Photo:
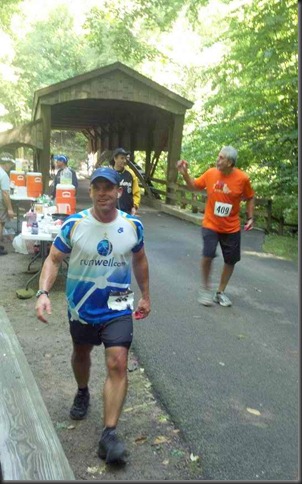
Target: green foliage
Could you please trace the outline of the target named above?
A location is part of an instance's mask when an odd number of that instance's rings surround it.
[[[6,32],[9,32],[10,28],[10,24],[12,15],[18,11],[19,7],[20,4],[22,0],[1,0],[0,5],[0,29],[2,29]]]
[[[37,21],[24,38],[14,36],[15,54],[11,67],[18,80],[13,84],[7,81],[2,83],[0,90],[0,100],[6,108],[9,113],[2,119],[11,122],[14,126],[30,119],[34,91],[46,86],[74,76],[90,69],[95,54],[89,46],[81,44],[73,28],[73,19],[66,8],[62,6],[53,11],[46,21]]]
[[[61,130],[62,131],[53,130],[51,134],[51,144],[50,149],[51,153],[55,155],[60,153],[64,154],[68,156],[68,163],[70,167],[77,170],[82,162],[86,159],[87,155],[87,140],[85,136],[81,133],[71,131],[67,131]]]
[[[102,8],[94,7],[86,18],[85,26],[87,30],[86,38],[104,59],[113,61],[120,60],[134,67],[146,60],[163,62],[166,57],[160,48],[154,48],[154,39],[160,38],[160,34],[171,29],[173,23],[184,10],[190,19],[197,18],[198,9],[203,5],[207,4],[209,0],[134,0],[130,3],[124,0],[106,1]]]
[[[154,34],[154,32],[159,31],[163,32],[170,29],[173,23],[177,18],[182,10],[185,9],[191,16],[196,18],[198,10],[201,6],[207,4],[209,0],[135,0],[131,2],[128,2],[124,0],[116,0],[114,3],[110,0],[105,3],[105,10],[112,13],[115,18],[120,18],[130,30],[133,24],[139,22],[141,29],[146,30],[147,34]]]
[[[84,25],[86,28],[86,38],[89,43],[98,53],[102,63],[109,63],[118,60],[122,61],[134,66],[139,63],[144,59],[154,59],[157,54],[157,50],[150,46],[142,39],[134,35],[131,29],[131,23],[120,17],[120,13],[116,7],[111,6],[108,12],[96,7],[92,9],[88,16]]]
[[[286,259],[291,260],[297,262],[298,260],[298,240],[297,236],[279,236],[274,234],[270,234],[265,236],[265,240],[263,246],[264,251]]]
[[[196,102],[194,107],[187,112],[183,146],[183,157],[189,160],[192,175],[197,175],[215,163],[218,152],[223,145],[234,145],[239,151],[238,166],[250,174],[257,196],[273,198],[274,217],[283,216],[288,223],[296,223],[298,210],[297,85],[297,3],[292,0],[244,0],[239,4],[232,0],[109,0],[102,2],[102,8],[92,7],[84,23],[84,33],[75,33],[74,20],[67,7],[69,0],[62,0],[60,7],[53,9],[47,19],[38,21],[20,13],[25,0],[2,0],[0,4],[0,28],[8,34],[14,49],[14,55],[8,55],[4,50],[0,54],[0,103],[7,109],[7,114],[2,115],[0,121],[9,121],[15,126],[30,119],[34,91],[92,69],[119,60],[152,77],[165,78],[165,86]],[[73,133],[70,137],[64,134],[64,142],[60,144],[55,134],[53,140],[55,151],[67,151],[76,165],[82,157],[81,150],[86,151],[86,139]],[[177,44],[179,28],[196,35],[195,58],[175,60],[173,52],[183,47]],[[205,68],[206,63],[200,60],[206,50],[223,46],[224,54],[221,61]],[[12,30],[11,20],[19,15],[26,27],[22,36]],[[156,177],[166,177],[166,156],[163,154],[157,166]]]
[[[197,118],[202,118],[202,123],[185,139],[184,154],[196,160],[201,158],[208,163],[223,145],[233,145],[239,149],[239,166],[250,173],[258,196],[273,198],[275,211],[292,219],[297,216],[298,172],[297,71],[297,54],[298,50],[297,23],[297,4],[292,0],[281,1],[275,0],[253,1],[232,12],[228,20],[229,28],[223,35],[228,50],[219,64],[202,75],[203,82],[210,86],[211,92],[206,99]],[[289,198],[291,202],[290,208],[288,204]]]

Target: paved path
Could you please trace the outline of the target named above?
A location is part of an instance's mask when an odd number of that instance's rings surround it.
[[[234,302],[230,309],[216,305],[210,309],[197,304],[197,289],[199,284],[200,230],[198,226],[152,209],[142,207],[140,214],[145,227],[145,239],[150,268],[152,303],[152,312],[147,321],[135,321],[135,336],[133,348],[152,383],[155,394],[167,409],[189,443],[194,454],[200,454],[204,479],[213,480],[293,480],[298,478],[298,380],[299,376],[298,355],[298,273],[296,265],[262,253],[263,232],[255,230],[242,235],[242,260],[237,266],[228,289],[228,294]],[[223,261],[220,254],[214,261],[213,283],[217,283]],[[248,408],[255,410],[258,415],[249,412]]]
[[[297,270],[294,265],[265,255],[261,252],[263,233],[257,230],[243,234],[242,260],[238,265],[231,281],[228,292],[234,304],[231,308],[214,307],[208,308],[199,305],[196,300],[199,277],[200,231],[196,225],[147,209],[142,215],[146,233],[146,247],[151,268],[152,314],[148,320],[135,324],[135,349],[153,384],[155,391],[192,446],[193,453],[201,455],[205,478],[219,480],[294,479],[297,474],[298,410],[298,287]],[[214,262],[213,281],[218,282],[222,259],[220,255]],[[260,416],[247,412],[247,408],[258,409]]]

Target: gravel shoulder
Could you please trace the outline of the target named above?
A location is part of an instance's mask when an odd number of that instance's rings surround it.
[[[19,299],[16,294],[17,289],[24,288],[29,277],[27,267],[31,256],[15,253],[10,242],[5,242],[8,255],[0,257],[1,275],[0,300],[14,329],[34,376],[68,460],[77,480],[152,480],[202,480],[202,462],[196,461],[185,441],[152,391],[152,382],[148,379],[144,370],[131,351],[129,366],[129,383],[128,394],[118,428],[118,432],[125,442],[129,454],[126,466],[118,469],[104,464],[97,456],[97,446],[102,427],[102,388],[105,377],[104,354],[102,347],[95,348],[92,354],[92,363],[90,385],[91,403],[87,418],[82,421],[74,421],[69,418],[69,411],[74,395],[76,387],[70,364],[71,344],[66,314],[66,304],[64,294],[65,277],[60,274],[51,293],[52,311],[48,325],[38,321],[35,315],[35,298]],[[31,269],[38,269],[40,261],[36,260]],[[37,290],[37,281],[33,281],[32,289]]]

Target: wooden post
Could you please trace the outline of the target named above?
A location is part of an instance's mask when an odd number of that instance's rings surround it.
[[[41,151],[36,149],[34,149],[33,152],[33,171],[37,171],[39,170],[40,162],[40,155]]]
[[[130,145],[129,150],[130,150],[133,157],[133,161],[136,161],[134,160],[135,156],[134,154],[136,147],[137,149],[137,125],[133,123],[132,124],[130,130]]]
[[[108,124],[107,126],[101,127],[101,137],[102,147],[102,151],[107,150],[109,150],[109,133],[110,127]]]
[[[198,213],[198,208],[196,204],[197,200],[197,194],[193,192],[192,193],[192,208],[191,206],[192,213]]]
[[[272,200],[269,199],[267,202],[267,229],[268,233],[270,233],[272,228]]]
[[[281,215],[278,221],[278,235],[284,235],[284,219],[283,215]]]
[[[168,151],[167,179],[168,185],[172,183],[176,183],[177,181],[178,172],[176,166],[177,159],[179,160],[181,152],[182,135],[184,122],[184,115],[175,115],[169,132]],[[166,204],[174,204],[173,199],[169,198],[169,191],[167,191]]]
[[[101,140],[101,144],[102,152],[105,150],[109,149],[109,141],[108,134],[107,136],[106,134],[102,136]]]
[[[50,170],[50,143],[51,121],[51,106],[49,105],[42,104],[41,107],[42,131],[43,141],[43,148],[40,153],[39,159],[40,163],[39,169],[41,170],[43,183],[43,193],[47,194],[49,190]]]
[[[124,131],[122,132],[121,139],[121,145],[125,150],[129,150],[130,152],[131,141],[131,137],[130,133],[129,128],[126,127]]]
[[[150,169],[151,159],[151,151],[149,148],[145,153],[145,176],[148,181],[149,178]]]
[[[113,150],[119,147],[119,141],[118,132],[116,130],[112,130],[114,129],[111,125],[110,140],[110,149]]]
[[[101,137],[100,133],[96,130],[95,131],[95,138],[97,158],[97,164],[101,164],[101,160],[102,146]]]
[[[145,163],[145,174],[146,180],[149,180],[151,172],[151,157],[152,149],[154,146],[154,126],[150,126],[148,130],[147,141],[147,145]]]

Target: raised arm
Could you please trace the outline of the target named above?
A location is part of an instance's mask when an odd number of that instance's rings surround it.
[[[188,165],[187,161],[183,160],[179,160],[176,165],[179,172],[183,177],[184,181],[185,181],[187,186],[190,190],[195,191],[196,189],[194,182],[194,178],[190,177],[189,173],[188,172]]]
[[[45,260],[41,273],[39,281],[39,289],[47,292],[48,293],[51,289],[56,279],[60,265],[66,255],[62,252],[52,245],[48,256]],[[38,297],[35,309],[36,309],[36,314],[38,319],[46,324],[48,322],[44,315],[45,310],[47,314],[51,314],[51,303],[48,294],[43,294]]]

